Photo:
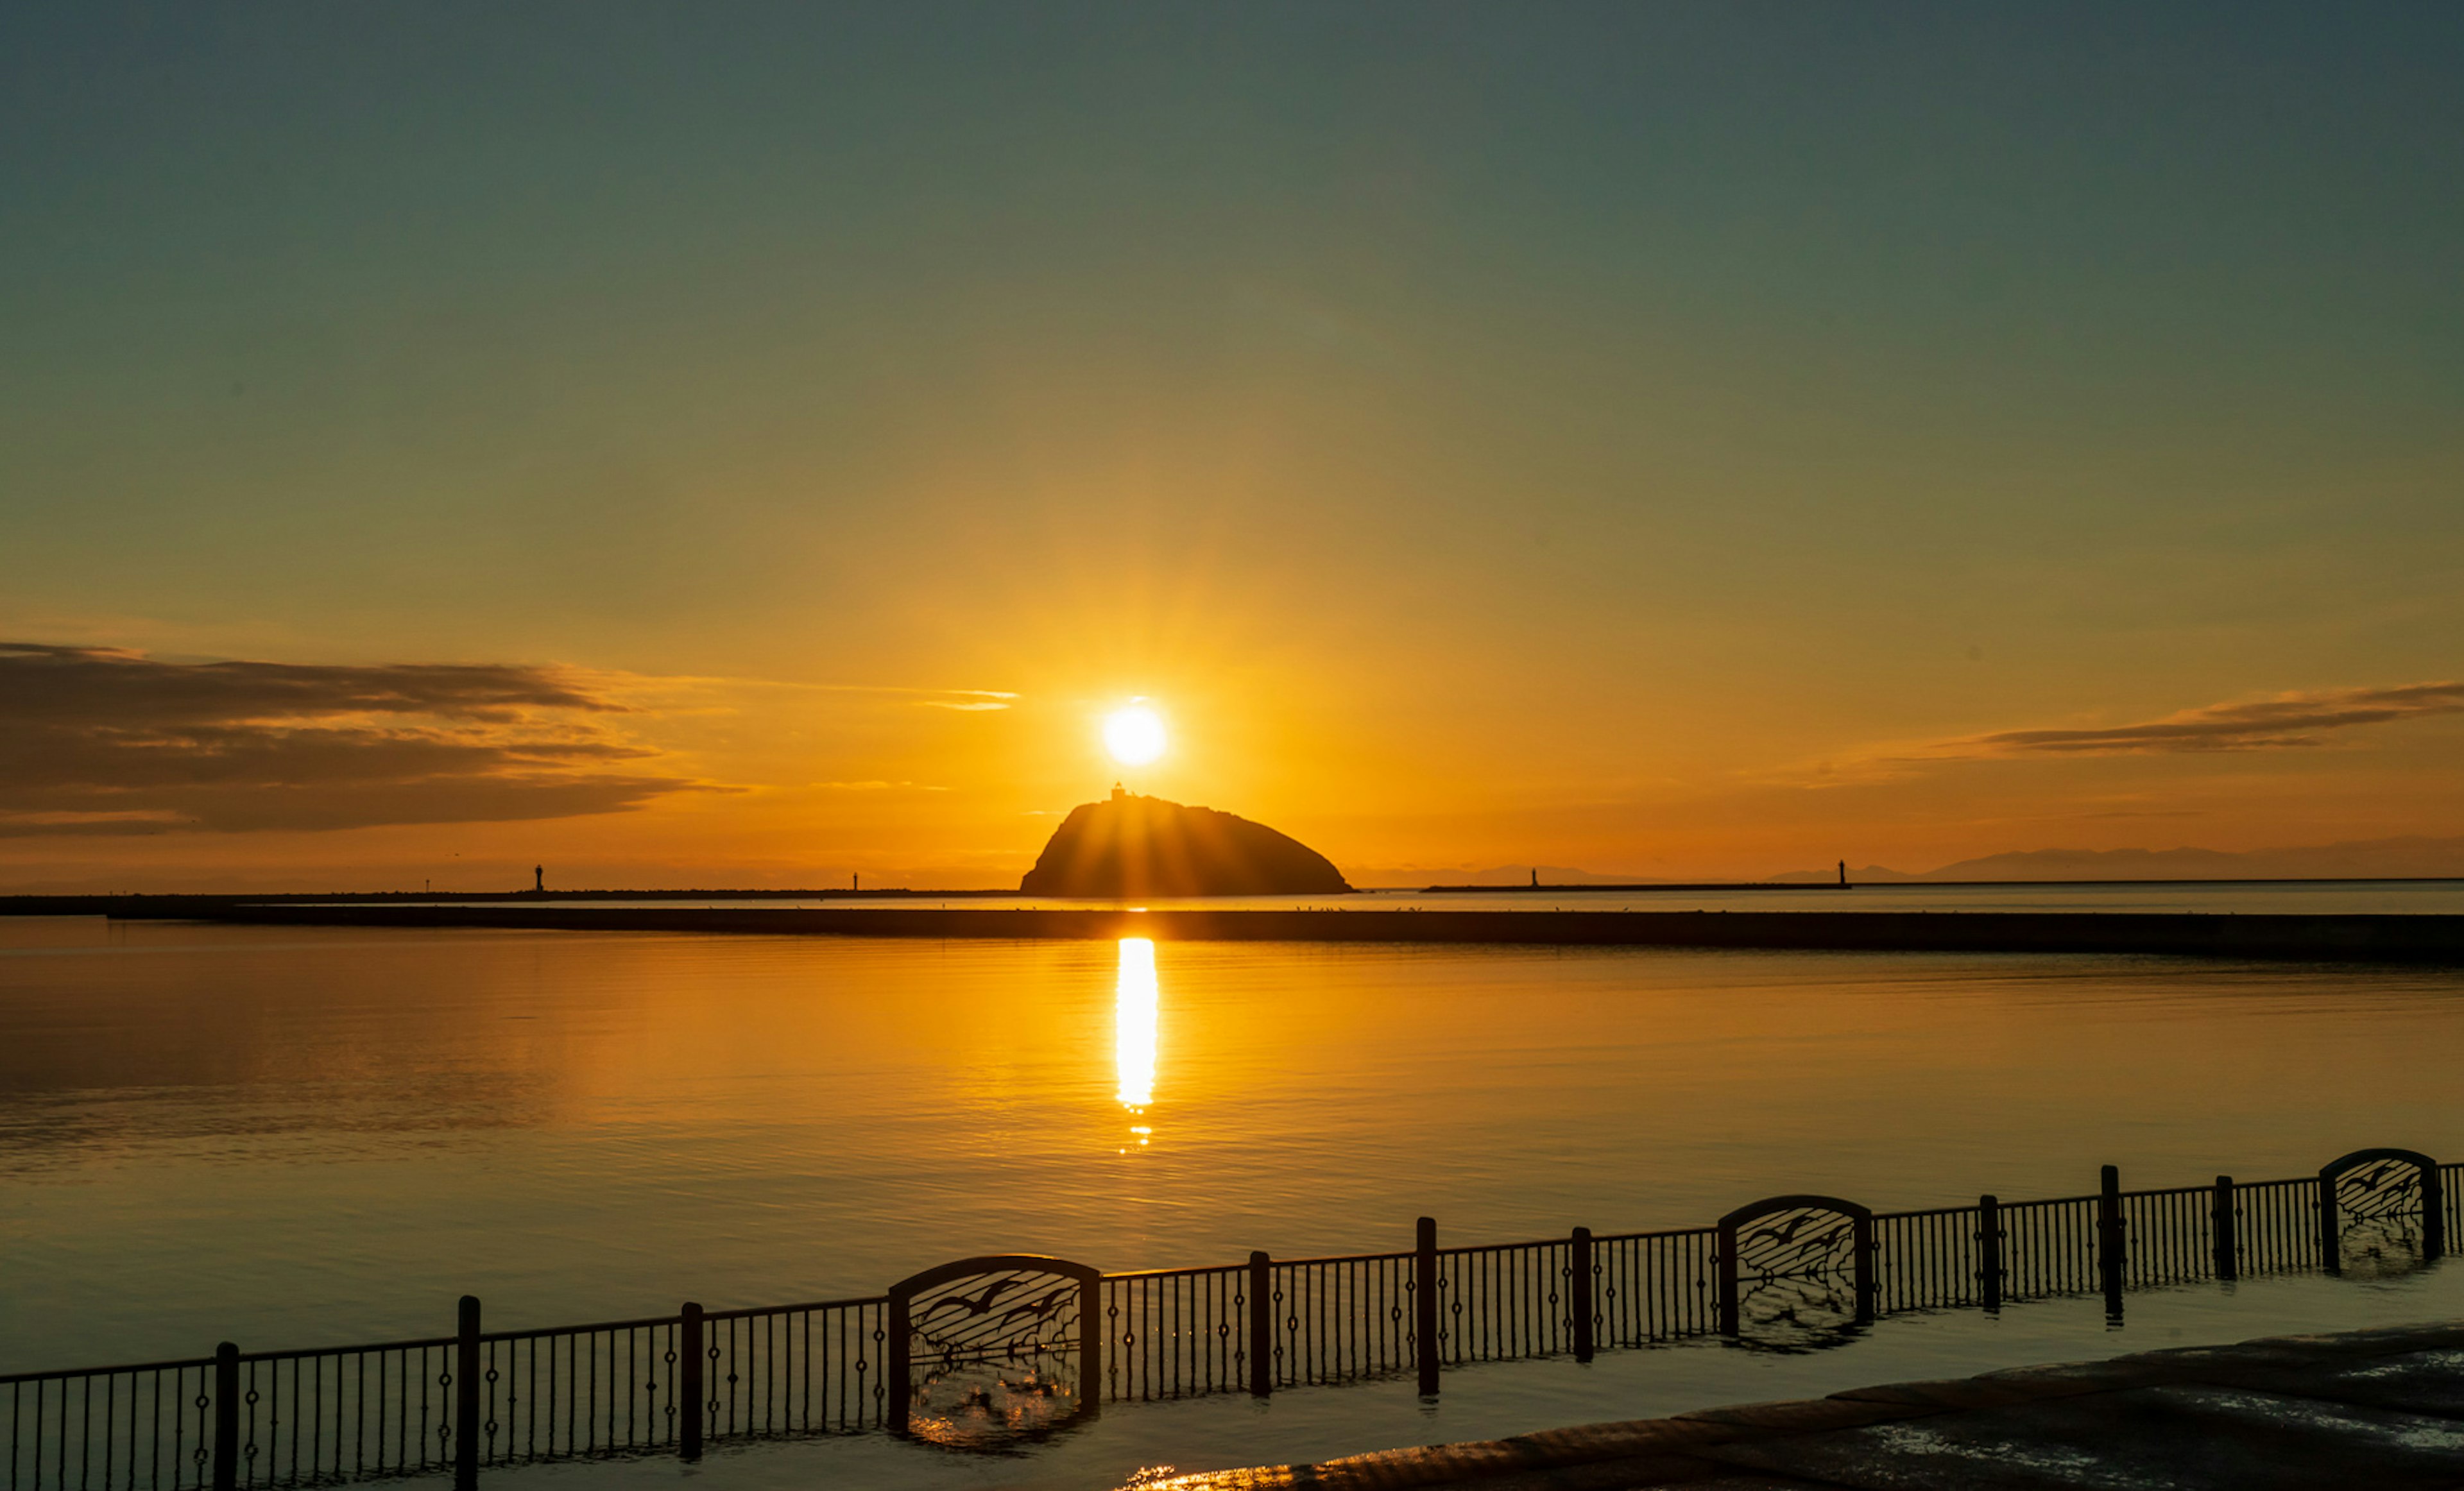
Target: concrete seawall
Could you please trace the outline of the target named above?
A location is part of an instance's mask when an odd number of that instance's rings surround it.
[[[1115,908],[938,908],[722,909],[677,907],[417,906],[211,903],[166,897],[142,909],[116,906],[108,914],[297,925],[518,929],[988,939],[1102,939],[1139,934],[1165,940],[1516,944],[1809,950],[2125,954],[2238,958],[2464,964],[2464,915],[2074,912],[1645,911],[1182,909],[1138,911]]]

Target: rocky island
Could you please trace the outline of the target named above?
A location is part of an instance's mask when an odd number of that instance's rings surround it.
[[[1116,786],[1109,800],[1078,805],[1057,829],[1019,887],[1023,894],[1103,898],[1345,893],[1352,888],[1330,860],[1287,835],[1232,814],[1124,792]]]

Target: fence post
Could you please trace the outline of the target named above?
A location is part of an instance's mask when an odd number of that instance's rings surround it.
[[[2101,1167],[2098,1215],[2098,1258],[2101,1282],[2108,1314],[2117,1317],[2123,1312],[2123,1286],[2124,1276],[2124,1229],[2117,1166],[2107,1165]]]
[[[1594,1250],[1592,1232],[1587,1227],[1577,1226],[1573,1230],[1570,1252],[1569,1302],[1574,1355],[1578,1362],[1591,1362],[1595,1354],[1595,1324]]]
[[[2214,1181],[2211,1219],[2214,1277],[2222,1283],[2237,1280],[2238,1243],[2235,1189],[2232,1175],[2219,1174]]]
[[[703,1380],[705,1322],[703,1308],[695,1302],[685,1302],[680,1311],[678,1370],[675,1378],[675,1392],[680,1411],[677,1426],[679,1456],[685,1461],[697,1461],[702,1455],[706,1410]]]
[[[1440,1367],[1438,1277],[1435,1219],[1422,1216],[1417,1223],[1415,1275],[1415,1333],[1419,1394],[1432,1397],[1439,1392]]]
[[[1978,1241],[1980,1302],[1985,1310],[1998,1312],[2002,1305],[2004,1277],[2003,1236],[1998,1197],[1988,1193],[1980,1196]]]
[[[238,1348],[228,1340],[217,1345],[214,1357],[212,1481],[213,1491],[235,1491],[237,1483],[239,1424]]]
[[[1273,1338],[1271,1261],[1265,1251],[1251,1251],[1248,1263],[1247,1310],[1249,1390],[1253,1396],[1264,1397],[1271,1394],[1273,1383],[1272,1343]]]
[[[479,1461],[481,1431],[480,1358],[481,1303],[476,1296],[465,1295],[458,1302],[454,1370],[454,1475],[456,1491],[475,1491]]]
[[[1105,1363],[1110,1335],[1103,1297],[1102,1275],[1091,1270],[1081,1278],[1079,1295],[1079,1337],[1082,1404],[1077,1413],[1089,1419],[1098,1414],[1107,1391]]]
[[[1715,1280],[1716,1327],[1723,1336],[1734,1338],[1741,1334],[1740,1268],[1734,1230],[1724,1221],[1716,1235]]]
[[[2443,1177],[2435,1164],[2423,1166],[2420,1184],[2424,1206],[2423,1238],[2424,1261],[2432,1263],[2442,1258],[2446,1249]]]
[[[2322,1173],[2318,1182],[2317,1213],[2318,1238],[2322,1271],[2330,1275],[2341,1274],[2341,1223],[2338,1201],[2339,1179]]]
[[[893,1286],[885,1314],[887,1359],[883,1380],[884,1426],[891,1435],[906,1436],[910,1431],[913,1395],[912,1375],[912,1337],[911,1300],[900,1290]]]

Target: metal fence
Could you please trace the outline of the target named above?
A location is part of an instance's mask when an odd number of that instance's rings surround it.
[[[1103,1327],[1111,1341],[1104,1396],[1114,1401],[1171,1399],[1248,1389],[1251,1352],[1247,1330],[1252,1284],[1247,1267],[1236,1265],[1107,1275],[1103,1286]]]
[[[1784,1195],[1738,1209],[1717,1226],[1438,1248],[1435,1222],[1422,1218],[1413,1250],[1091,1276],[1082,1265],[1011,1257],[944,1264],[876,1297],[715,1312],[688,1303],[674,1315],[529,1330],[486,1331],[473,1298],[448,1337],[291,1351],[238,1351],[143,1365],[3,1375],[11,1490],[231,1491],[449,1473],[467,1486],[487,1467],[606,1456],[700,1455],[709,1444],[910,1427],[909,1346],[908,1285],[932,1276],[938,1303],[963,1328],[982,1382],[967,1390],[973,1432],[1047,1430],[1102,1405],[1390,1379],[1437,1392],[1442,1369],[1727,1336],[1742,1347],[1804,1351],[1853,1340],[1877,1317],[2097,1294],[2117,1314],[2127,1291],[2293,1272],[2384,1272],[2433,1263],[2464,1223],[2464,1169],[2403,1150],[2341,1156],[2312,1177],[2123,1191],[2111,1166],[2095,1194],[1877,1214],[1835,1197]],[[1021,1282],[1045,1262],[1096,1290],[1061,1341],[1050,1300]],[[1036,1336],[1034,1370],[1005,1369],[1004,1342]],[[980,1290],[968,1283],[975,1262],[1004,1271]],[[1033,1414],[1003,1406],[1002,1394],[1040,1394]],[[1069,1378],[1073,1351],[1090,1380]]]
[[[1604,1236],[1592,1239],[1595,1343],[1610,1348],[1639,1348],[1705,1335],[1714,1327],[1715,1312],[1711,1295],[1716,1232],[1703,1228]]]
[[[1559,1354],[1574,1350],[1573,1239],[1560,1239],[1441,1250],[1437,1255],[1440,1313],[1440,1360],[1446,1365]]]
[[[1414,1367],[1416,1268],[1413,1253],[1386,1253],[1272,1262],[1269,1269],[1268,1327],[1271,1354],[1268,1381],[1279,1387],[1336,1384],[1383,1375]]]
[[[72,1371],[16,1375],[7,1379],[11,1479],[11,1486],[204,1486],[212,1483],[216,1360],[205,1358]]]
[[[238,1392],[230,1422],[234,1436],[226,1441],[217,1428],[215,1450],[229,1447],[234,1463],[217,1474],[217,1483],[295,1485],[360,1477],[414,1473],[451,1465],[456,1426],[453,1393],[457,1336],[361,1347],[277,1353],[232,1353],[230,1386]]]

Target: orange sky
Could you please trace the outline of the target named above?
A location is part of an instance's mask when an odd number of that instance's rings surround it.
[[[0,109],[34,149],[0,161],[1,637],[38,648],[0,654],[0,888],[506,886],[544,861],[556,885],[1012,884],[1061,814],[1111,785],[1094,722],[1133,694],[1167,712],[1176,747],[1132,786],[1272,822],[1373,884],[1510,863],[1682,877],[1948,861],[2039,846],[2254,847],[2464,832],[2464,678],[2456,114],[2453,12],[2238,17],[1936,12],[1815,21],[1788,10],[1566,8],[1542,13],[1107,12],[1080,26],[999,14],[965,35],[908,18],[756,11],[727,36],[412,12],[256,33],[245,18],[143,37],[68,14],[19,24]],[[473,695],[413,665],[496,669]],[[210,659],[299,666],[298,673],[190,670]]]

